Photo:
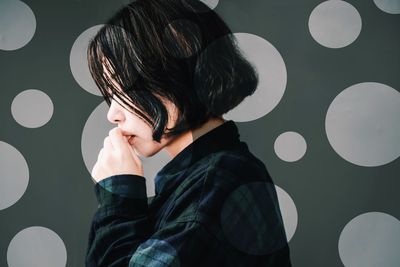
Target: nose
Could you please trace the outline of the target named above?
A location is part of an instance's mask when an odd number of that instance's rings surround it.
[[[108,121],[112,123],[117,123],[123,120],[124,116],[121,108],[123,108],[113,99],[112,99],[109,110],[108,109],[107,117]]]

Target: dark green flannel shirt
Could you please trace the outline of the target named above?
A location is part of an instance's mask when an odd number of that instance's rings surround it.
[[[176,267],[194,267],[199,266],[214,267],[244,267],[291,266],[288,244],[274,184],[263,163],[248,150],[247,144],[239,140],[238,128],[233,121],[229,120],[198,138],[179,153],[158,172],[155,178],[155,197],[149,202],[146,193],[146,182],[143,176],[124,174],[111,176],[95,184],[95,192],[99,206],[93,217],[89,235],[86,256],[86,266],[110,267],[125,266],[134,267],[138,266],[155,267],[167,266]]]

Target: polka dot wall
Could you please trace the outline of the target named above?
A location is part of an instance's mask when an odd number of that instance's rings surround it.
[[[231,28],[242,51],[259,72],[260,80],[257,91],[223,117],[235,121],[239,128],[242,140],[248,143],[250,150],[265,163],[274,181],[291,251],[293,266],[365,266],[400,266],[400,158],[400,0],[321,1],[203,0],[222,16]],[[115,11],[129,0],[108,1],[104,0],[38,1],[0,0],[0,122],[0,267],[44,266],[83,266],[90,223],[97,206],[90,174],[105,136],[113,126],[105,119],[108,108],[90,76],[85,55],[88,41]],[[162,151],[150,158],[142,158],[149,200],[155,195],[153,176],[171,159]],[[182,20],[181,27],[197,27]],[[257,252],[260,248],[255,246],[247,249]],[[151,239],[141,247],[151,245]],[[225,221],[230,218],[220,214]]]

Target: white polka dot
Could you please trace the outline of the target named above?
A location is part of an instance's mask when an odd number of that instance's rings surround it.
[[[67,260],[67,254],[65,245],[61,238],[53,231],[47,228],[38,226],[32,226],[21,231],[14,236],[9,245],[7,251],[7,262],[9,267],[31,267],[35,266],[46,267],[65,267]]]
[[[297,228],[298,220],[298,216],[297,209],[293,200],[288,193],[278,186],[276,184],[275,187],[281,212],[284,224],[284,226],[288,242],[291,240],[294,235]]]
[[[78,36],[73,45],[70,54],[70,66],[72,74],[75,79],[80,86],[88,92],[101,97],[101,93],[90,74],[87,58],[87,50],[90,38],[94,37],[103,25],[104,24],[100,24],[92,27],[86,30]]]
[[[309,18],[309,30],[315,41],[324,46],[330,48],[341,48],[347,46],[355,41],[361,32],[362,24],[361,18],[356,8],[347,2],[339,0],[330,0],[321,3],[313,10]]]
[[[107,114],[109,107],[105,101],[103,101],[96,107],[87,120],[83,129],[81,140],[81,149],[84,162],[87,169],[90,175],[97,160],[99,152],[103,146],[104,139],[112,128],[116,127],[116,125],[111,123],[107,120]],[[151,157],[147,158],[139,155],[140,159],[141,159],[144,172],[144,177],[146,178],[147,196],[150,197],[155,195],[155,189],[154,178],[156,174],[171,158],[165,150],[163,149]]]
[[[381,10],[387,13],[392,14],[400,14],[400,0],[373,0],[377,7]]]
[[[46,124],[51,118],[53,114],[53,109],[54,109],[52,101],[48,95],[42,91],[34,89],[29,89],[20,93],[13,99],[11,107],[11,112],[14,119],[21,125],[28,128],[35,128],[40,127]]]
[[[218,6],[219,0],[201,0],[201,2],[205,3],[208,7],[212,9],[216,8],[217,4]]]
[[[360,215],[354,218],[345,226],[340,235],[338,247],[339,253],[341,260],[346,267],[374,267],[379,266],[392,267],[396,267],[400,266],[400,255],[399,251],[400,243],[400,221],[391,215],[379,212],[369,212]]]
[[[0,141],[0,206],[0,210],[5,209],[11,206],[17,202],[22,196],[25,192],[27,188],[29,180],[29,169],[26,161],[22,154],[15,148],[9,144],[2,141]]]
[[[305,139],[299,133],[290,131],[280,134],[276,139],[274,144],[274,148],[275,152],[279,158],[285,161],[289,162],[293,162],[298,160],[302,158],[306,152],[307,146]]]
[[[15,50],[21,48],[31,41],[36,29],[36,19],[34,14],[30,7],[25,3],[21,1],[17,0],[0,0],[0,49],[5,50]]]
[[[400,154],[400,144],[399,140],[400,134],[400,95],[398,91],[386,85],[373,82],[366,82],[353,85],[342,91],[332,102],[327,112],[325,123],[327,137],[332,147],[341,157],[350,162],[362,166],[379,166],[390,162],[396,159]]]
[[[275,108],[283,96],[286,87],[287,77],[286,67],[282,57],[276,48],[270,43],[259,36],[247,33],[234,33],[234,36],[237,38],[238,44],[243,53],[246,57],[255,67],[259,75],[259,83],[257,89],[252,95],[247,97],[237,106],[222,116],[228,120],[232,120],[240,122],[255,120],[266,115]]]

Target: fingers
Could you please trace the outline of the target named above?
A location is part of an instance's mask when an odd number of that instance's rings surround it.
[[[103,144],[104,149],[109,150],[107,151],[112,151],[114,148],[112,144],[111,140],[109,136],[108,136],[106,137],[105,138]]]
[[[127,145],[128,141],[127,141],[126,137],[123,136],[121,130],[117,126],[109,131],[109,135],[112,146],[114,149],[122,151],[127,149]]]

